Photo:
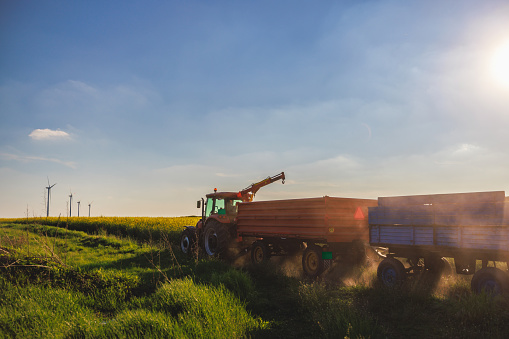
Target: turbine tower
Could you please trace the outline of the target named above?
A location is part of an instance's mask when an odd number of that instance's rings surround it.
[[[88,217],[90,217],[90,211],[92,202],[91,201],[88,205],[89,209]]]
[[[77,202],[78,206],[78,210],[77,215],[79,218],[79,211],[80,205],[80,201]]]
[[[49,213],[50,199],[50,192],[51,188],[55,186],[56,184],[56,183],[52,185],[49,184],[49,177],[48,180],[48,186],[45,188],[48,190],[47,199],[47,217],[49,217]]]
[[[72,192],[71,192],[69,196],[70,200],[69,207],[69,217],[73,216],[72,215]]]

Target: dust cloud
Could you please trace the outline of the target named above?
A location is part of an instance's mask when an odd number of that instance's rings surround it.
[[[342,260],[329,261],[325,266],[324,272],[318,277],[312,280],[322,282],[329,285],[350,286],[359,285],[372,286],[376,279],[376,273],[379,262],[383,259],[373,251],[366,251],[366,257],[364,262],[359,265],[352,264],[348,259]],[[272,256],[266,264],[285,276],[307,281],[311,280],[304,273],[302,263],[303,250],[299,250],[292,255]],[[251,259],[251,253],[249,247],[243,247],[237,243],[231,243],[225,258],[233,267],[247,269],[253,265]]]

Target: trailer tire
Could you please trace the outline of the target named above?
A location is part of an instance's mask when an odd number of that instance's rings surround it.
[[[269,261],[271,255],[270,250],[266,243],[262,241],[258,240],[253,243],[251,250],[251,259],[254,264],[261,264],[266,262]]]
[[[471,281],[471,287],[474,292],[478,294],[484,292],[496,295],[505,293],[509,292],[509,274],[497,268],[493,267],[485,267],[476,272],[473,277]]]
[[[203,246],[206,253],[210,256],[216,256],[223,252],[227,247],[229,240],[229,236],[227,226],[215,220],[209,222],[205,228],[204,232],[203,241]]]
[[[402,283],[406,278],[406,274],[405,269],[402,263],[398,260],[394,258],[385,258],[379,265],[377,271],[377,276],[379,280],[384,286],[389,287],[395,287]]]
[[[322,258],[322,250],[319,246],[312,244],[314,245],[308,245],[303,254],[302,260],[302,264],[304,272],[309,278],[314,278],[318,276],[323,272],[324,268],[324,262]]]
[[[197,236],[195,227],[186,227],[183,231],[181,235],[180,242],[180,247],[182,252],[187,255],[190,255],[196,250]]]
[[[450,262],[445,258],[437,255],[432,256],[424,258],[424,266],[437,277],[446,276],[451,276],[453,271]]]

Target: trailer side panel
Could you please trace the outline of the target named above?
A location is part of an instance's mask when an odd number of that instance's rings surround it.
[[[329,197],[300,199],[252,202],[239,204],[237,219],[237,233],[242,236],[295,238],[310,240],[330,242],[350,242],[356,240],[368,241],[368,207],[377,206],[377,201],[370,199],[356,199]]]
[[[468,250],[487,250],[499,253],[503,252],[509,255],[509,201],[505,196],[505,192],[489,192],[398,197],[384,197],[378,199],[378,207],[369,207],[370,243],[374,246],[426,246],[426,248],[434,248],[438,251],[446,248]]]

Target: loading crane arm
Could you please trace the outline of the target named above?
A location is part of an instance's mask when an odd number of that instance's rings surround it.
[[[255,195],[259,189],[263,187],[276,181],[281,180],[284,185],[285,181],[285,176],[284,172],[281,172],[281,173],[271,177],[268,177],[260,182],[254,183],[242,190],[237,193],[237,197],[241,198],[243,202],[248,202],[252,201]]]

